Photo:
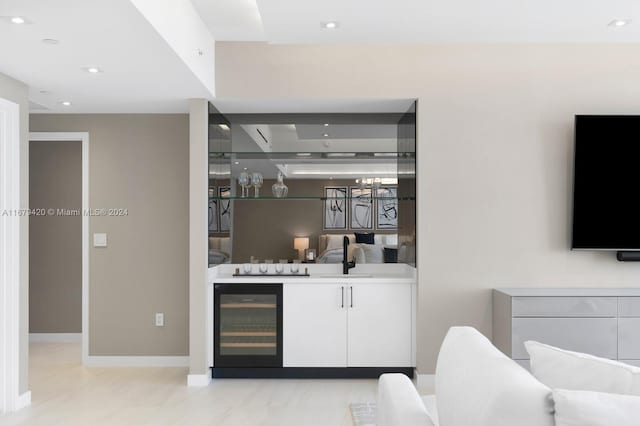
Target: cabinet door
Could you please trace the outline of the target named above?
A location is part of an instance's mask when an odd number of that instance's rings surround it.
[[[348,284],[348,303],[349,307],[348,322],[348,367],[411,367],[412,339],[412,293],[410,284]]]
[[[347,361],[347,331],[346,286],[337,284],[314,284],[293,283],[283,285],[283,366],[288,367],[346,367]]]

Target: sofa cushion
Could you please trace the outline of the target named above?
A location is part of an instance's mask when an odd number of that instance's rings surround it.
[[[471,327],[452,327],[447,334],[441,347],[437,362],[436,373],[436,389],[438,414],[440,425],[447,426],[554,426],[553,410],[550,389],[538,381],[524,369],[493,346],[487,338]]]
[[[438,426],[433,421],[414,386],[410,379],[404,374],[385,374],[381,375],[378,384],[378,409],[376,426]]]
[[[555,389],[552,394],[555,405],[555,416],[556,426],[637,426],[640,422],[640,397],[635,396],[596,392]]]
[[[568,351],[534,341],[526,341],[525,346],[530,356],[531,373],[540,381],[551,388],[556,388],[624,394],[640,395],[640,368],[603,358],[577,352]]]

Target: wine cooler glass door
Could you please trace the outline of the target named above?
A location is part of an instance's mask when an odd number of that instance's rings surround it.
[[[282,366],[282,285],[228,284],[216,284],[215,289],[215,305],[216,309],[215,324],[215,367],[277,367]]]

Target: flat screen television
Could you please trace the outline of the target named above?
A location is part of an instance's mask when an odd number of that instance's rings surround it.
[[[640,251],[640,116],[586,115],[577,115],[575,119],[575,145],[572,249],[629,251]]]

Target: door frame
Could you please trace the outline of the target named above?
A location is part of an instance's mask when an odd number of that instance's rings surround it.
[[[20,127],[19,104],[0,98],[0,266],[0,414],[21,408],[21,400],[19,390],[20,350],[20,240],[20,224],[23,218],[19,216],[20,208]]]
[[[89,236],[89,132],[29,132],[29,142],[66,141],[79,141],[82,145],[82,209],[81,213],[82,219],[82,364],[87,366],[89,354],[89,249],[90,245]]]

